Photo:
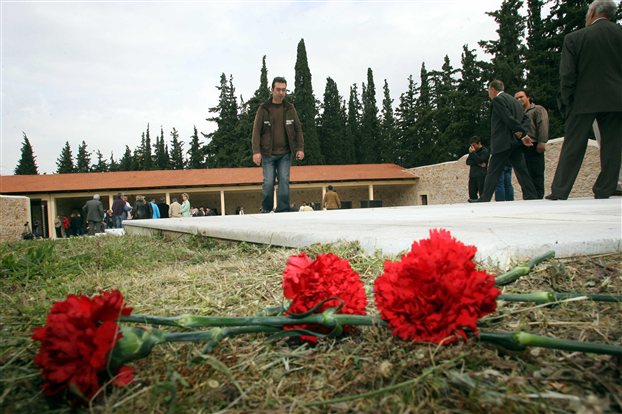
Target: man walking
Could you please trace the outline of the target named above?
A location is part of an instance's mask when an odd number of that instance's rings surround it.
[[[490,154],[487,148],[482,145],[479,137],[475,136],[470,139],[470,145],[468,151],[468,155],[466,163],[470,168],[469,172],[468,189],[469,199],[477,199],[482,195],[486,176],[488,162]]]
[[[549,136],[549,121],[548,114],[545,108],[539,105],[534,104],[528,90],[524,89],[515,93],[515,97],[523,107],[526,115],[529,120],[527,127],[527,134],[533,142],[533,146],[523,147],[524,155],[527,168],[538,195],[538,199],[544,198],[544,183],[545,161],[544,153]]]
[[[259,106],[253,125],[252,140],[252,157],[255,164],[263,168],[262,204],[261,213],[270,213],[274,207],[274,182],[278,177],[278,192],[276,212],[290,211],[290,169],[293,153],[298,161],[304,159],[304,144],[301,124],[294,106],[285,100],[287,85],[285,78],[281,77],[275,77],[272,83],[272,97]]]
[[[601,171],[592,189],[595,198],[608,198],[615,193],[621,162],[622,136],[622,27],[613,22],[617,6],[613,0],[595,0],[590,4],[586,17],[586,27],[566,35],[564,39],[560,63],[560,94],[559,101],[560,109],[565,119],[565,136],[558,164],[551,188],[551,194],[545,197],[550,200],[566,200],[571,191],[583,160],[594,120],[598,121],[601,137],[600,155]]]
[[[522,106],[510,95],[504,92],[504,83],[498,79],[488,83],[488,95],[492,102],[491,129],[491,153],[483,193],[479,199],[469,199],[469,202],[490,202],[503,169],[507,162],[511,164],[515,172],[523,193],[523,199],[528,200],[537,198],[536,190],[529,176],[521,147],[534,145],[528,137],[524,126],[527,122]]]
[[[87,201],[83,208],[88,224],[88,234],[93,235],[100,230],[100,226],[102,221],[104,217],[104,212],[102,203],[101,203],[99,194],[95,194],[92,200]]]
[[[334,190],[332,185],[329,185],[323,199],[323,205],[325,209],[329,210],[340,209],[341,207],[341,201],[338,193]]]

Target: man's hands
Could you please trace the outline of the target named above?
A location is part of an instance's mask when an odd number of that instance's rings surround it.
[[[252,157],[253,161],[255,165],[260,166],[262,158],[261,153],[254,153]],[[304,158],[304,152],[300,150],[296,152],[296,159],[299,160],[303,160]]]
[[[255,165],[259,166],[261,165],[261,161],[262,157],[260,153],[254,153],[252,157],[253,161]]]

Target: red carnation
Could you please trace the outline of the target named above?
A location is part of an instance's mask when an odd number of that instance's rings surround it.
[[[382,317],[393,330],[393,334],[403,339],[446,344],[456,341],[458,335],[466,340],[465,327],[477,334],[477,322],[479,318],[496,310],[496,298],[500,292],[495,286],[495,281],[493,276],[484,271],[478,271],[473,259],[477,249],[473,246],[467,246],[452,237],[448,230],[430,230],[430,238],[413,243],[411,251],[405,255],[397,262],[386,261],[384,273],[375,280],[374,288],[377,307]]]
[[[288,314],[298,314],[307,312],[323,300],[333,297],[343,301],[343,306],[338,313],[345,314],[365,315],[367,302],[364,286],[358,274],[352,269],[348,260],[342,259],[331,253],[318,255],[313,261],[304,253],[289,258],[283,274],[283,281],[284,297],[292,301],[287,311]],[[299,328],[312,330],[317,332],[328,333],[330,328],[306,324],[302,325],[285,327],[285,329],[294,329]],[[320,313],[329,308],[337,306],[341,303],[337,300],[328,300],[315,312]],[[314,343],[318,342],[316,336],[301,336],[301,339]],[[344,331],[351,331],[353,327],[345,326]]]
[[[102,382],[108,379],[114,374],[107,371],[109,354],[121,336],[118,330],[117,320],[121,315],[128,316],[133,309],[126,307],[122,294],[116,290],[101,293],[93,297],[70,295],[64,301],[54,303],[47,317],[47,325],[34,329],[33,340],[41,342],[41,346],[35,358],[35,364],[42,369],[41,377],[46,381],[43,385],[45,396],[58,396],[68,389],[72,392],[90,400],[101,387]],[[131,368],[122,366],[113,383],[122,386],[126,384],[132,379]]]

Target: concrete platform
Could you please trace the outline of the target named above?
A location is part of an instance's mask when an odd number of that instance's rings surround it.
[[[622,197],[613,197],[607,200],[575,199],[563,201],[538,200],[491,203],[420,206],[264,214],[127,221],[123,223],[127,234],[144,234],[163,232],[198,234],[209,237],[291,247],[305,247],[315,243],[330,243],[342,241],[358,241],[367,253],[372,254],[378,249],[387,254],[396,254],[408,250],[414,241],[427,237],[431,228],[445,228],[464,243],[477,246],[478,250],[477,259],[502,266],[555,249],[557,257],[618,252],[622,251]]]

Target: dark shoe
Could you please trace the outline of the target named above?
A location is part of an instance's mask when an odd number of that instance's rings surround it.
[[[622,190],[615,190],[613,194],[611,195],[614,196],[622,196]]]
[[[548,200],[552,200],[554,201],[561,200],[561,198],[559,198],[553,195],[554,194],[550,194],[544,197],[544,198]]]
[[[468,202],[471,203],[477,203],[481,201],[478,199],[468,199]]]
[[[608,194],[607,196],[603,195],[594,195],[594,198],[597,199],[609,199],[609,198]]]

